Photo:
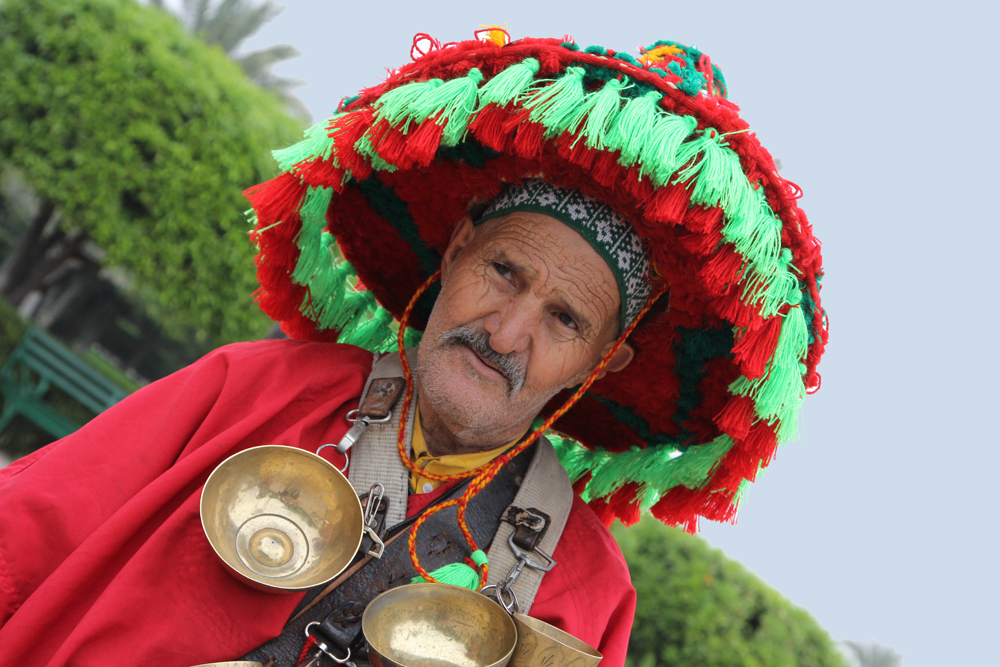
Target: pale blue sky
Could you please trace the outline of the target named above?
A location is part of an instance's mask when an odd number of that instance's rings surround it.
[[[996,564],[995,478],[1000,466],[1000,439],[993,430],[998,364],[991,340],[998,326],[991,267],[997,244],[996,92],[995,5],[955,2],[730,3],[352,2],[287,0],[288,9],[249,44],[250,49],[291,42],[305,55],[278,68],[279,73],[309,82],[299,93],[316,118],[329,116],[340,98],[379,81],[386,68],[406,63],[413,33],[426,32],[446,41],[470,38],[479,23],[506,22],[513,37],[573,35],[582,46],[597,44],[623,51],[664,38],[697,45],[724,70],[731,94],[766,147],[783,162],[783,174],[804,188],[802,204],[824,245],[826,273],[823,295],[831,320],[831,344],[821,367],[824,388],[806,401],[801,440],[781,449],[776,460],[750,491],[737,525],[704,525],[704,536],[809,611],[838,639],[878,640],[904,653],[906,667],[998,664],[994,640],[1000,585]]]

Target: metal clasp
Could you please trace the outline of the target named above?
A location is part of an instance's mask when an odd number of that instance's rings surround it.
[[[364,519],[364,530],[373,542],[373,547],[366,553],[375,558],[380,559],[384,552],[385,547],[384,543],[378,534],[376,528],[378,524],[377,513],[385,494],[384,486],[380,483],[376,482],[370,488],[365,508]]]
[[[364,416],[358,417],[359,409],[354,409],[347,413],[345,419],[353,424],[342,438],[336,445],[332,444],[325,444],[318,448],[316,452],[317,456],[324,449],[328,447],[334,447],[338,453],[342,454],[345,460],[343,466],[339,469],[342,473],[346,473],[349,462],[348,450],[358,441],[371,424],[388,423],[392,418],[391,414],[381,419],[374,419],[368,416]]]
[[[350,648],[346,648],[347,654],[345,657],[341,658],[335,655],[332,651],[329,645],[317,636],[310,633],[312,627],[320,625],[320,622],[311,622],[306,625],[304,630],[306,638],[313,637],[315,640],[315,646],[320,652],[307,663],[300,667],[311,667],[315,664],[320,664],[320,660],[324,654],[338,664],[352,667],[356,667],[354,663],[350,661]]]
[[[498,602],[511,614],[519,613],[519,605],[516,595],[512,587],[521,574],[525,567],[543,572],[549,572],[558,563],[553,558],[537,547],[533,551],[544,559],[545,563],[539,563],[531,559],[531,552],[527,552],[518,547],[514,540],[513,532],[508,539],[508,544],[514,553],[517,560],[501,583],[484,587],[479,591],[485,594],[487,590],[495,591]]]

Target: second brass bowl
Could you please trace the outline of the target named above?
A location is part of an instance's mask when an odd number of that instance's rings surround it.
[[[298,591],[332,580],[349,565],[358,550],[363,534],[363,515],[359,498],[350,483],[333,465],[315,454],[293,447],[266,445],[245,450],[226,459],[209,476],[202,493],[200,511],[203,528],[214,550],[237,577],[254,587],[270,591]]]
[[[465,588],[442,584],[423,583],[406,585],[391,589],[375,598],[367,607],[362,618],[362,628],[369,650],[369,658],[375,667],[504,667],[509,662],[517,640],[517,634],[512,619],[502,607],[482,594]]]

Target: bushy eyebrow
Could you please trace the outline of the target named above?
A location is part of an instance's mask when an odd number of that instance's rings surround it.
[[[574,308],[563,293],[557,291],[554,295],[560,307],[577,323],[580,334],[589,336],[594,329],[592,324],[589,319],[583,316],[578,309]],[[527,274],[527,268],[510,259],[502,249],[491,248],[487,250],[485,254],[488,261],[495,261],[503,264],[516,273]]]

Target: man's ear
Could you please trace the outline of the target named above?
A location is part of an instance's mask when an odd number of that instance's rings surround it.
[[[453,230],[450,241],[441,259],[441,283],[443,285],[455,261],[463,249],[472,241],[475,231],[474,226],[470,217],[467,214],[462,220],[458,222]]]
[[[619,372],[629,365],[635,356],[634,348],[626,341],[612,357],[609,362],[598,376],[598,379],[602,378],[608,373]]]

